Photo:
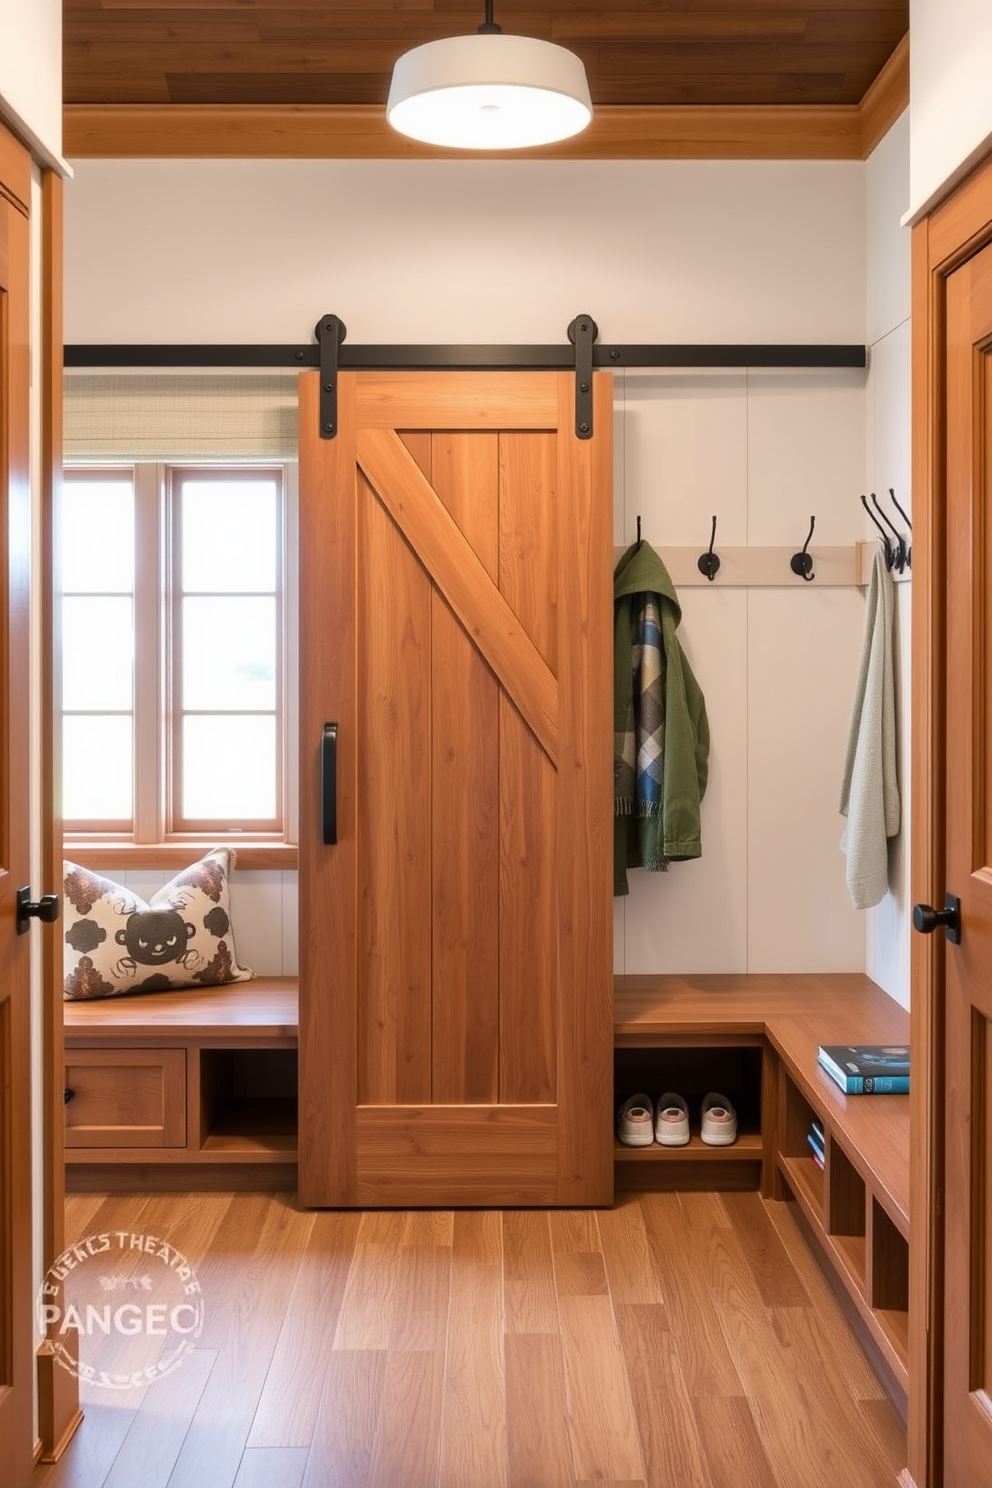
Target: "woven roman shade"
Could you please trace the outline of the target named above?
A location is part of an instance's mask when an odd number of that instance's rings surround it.
[[[297,374],[166,374],[67,372],[64,381],[64,457],[67,462],[103,463],[141,461],[183,463],[236,460],[295,460],[297,456]]]

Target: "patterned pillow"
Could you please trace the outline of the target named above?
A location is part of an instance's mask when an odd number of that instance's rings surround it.
[[[85,1000],[135,992],[153,992],[200,985],[205,986],[251,979],[255,973],[237,963],[230,915],[228,878],[235,856],[228,848],[217,848],[172,879],[146,903],[127,888],[70,862],[64,862],[64,997],[68,1000]]]

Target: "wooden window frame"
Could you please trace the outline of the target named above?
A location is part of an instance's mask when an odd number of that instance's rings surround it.
[[[132,465],[103,463],[89,467],[72,467],[65,471],[64,484],[67,489],[80,480],[119,483],[130,487],[134,505],[135,553],[131,591],[106,591],[106,597],[129,597],[132,604],[132,621],[136,639],[139,632],[138,617],[138,597],[142,587],[142,575],[139,560],[137,469]],[[132,780],[132,816],[130,822],[122,823],[120,819],[90,819],[81,830],[88,836],[113,838],[132,837],[137,829],[136,794],[136,774]],[[143,669],[136,654],[132,684],[130,710],[90,710],[92,714],[101,712],[113,717],[130,716],[132,723],[132,747],[136,757],[138,749],[137,732],[137,680]],[[66,717],[67,713],[60,700],[61,717]],[[77,591],[68,591],[70,597],[75,597]]]
[[[285,654],[285,500],[283,467],[276,465],[231,466],[226,465],[174,465],[167,467],[165,496],[168,530],[168,580],[164,619],[167,630],[165,721],[166,766],[164,795],[167,813],[162,836],[165,841],[177,836],[210,835],[227,830],[220,819],[192,819],[181,815],[183,759],[183,722],[191,711],[183,709],[183,681],[182,490],[186,481],[222,480],[236,470],[238,480],[275,480],[277,488],[276,574],[273,594],[276,612],[276,674],[274,715],[275,731],[275,819],[240,818],[235,829],[240,835],[283,836],[286,813],[285,793],[286,711],[284,704]]]
[[[295,745],[293,726],[298,683],[296,678],[295,569],[289,558],[294,551],[296,468],[289,461],[227,461],[214,463],[181,462],[74,463],[66,467],[66,479],[132,476],[135,504],[135,538],[134,819],[123,831],[117,823],[67,823],[64,833],[65,854],[83,865],[111,868],[184,866],[196,852],[221,844],[237,848],[242,868],[288,868],[296,866]],[[277,575],[276,822],[239,821],[235,824],[183,820],[176,812],[181,755],[177,738],[182,718],[179,640],[178,495],[183,478],[219,478],[224,474],[276,476],[279,504]]]

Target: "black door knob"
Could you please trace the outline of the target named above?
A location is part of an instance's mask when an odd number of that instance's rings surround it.
[[[941,926],[946,930],[948,940],[956,944],[960,943],[961,930],[960,917],[960,899],[952,895],[946,895],[944,909],[936,909],[929,905],[920,903],[913,906],[913,925],[915,930],[924,934],[931,934]]]
[[[25,886],[17,890],[16,901],[16,931],[19,936],[26,933],[29,927],[30,918],[35,917],[46,923],[53,923],[57,920],[59,912],[59,897],[53,894],[44,895],[37,901],[30,900],[30,888]]]

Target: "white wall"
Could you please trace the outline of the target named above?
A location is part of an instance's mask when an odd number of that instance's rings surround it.
[[[907,205],[909,182],[910,121],[905,113],[870,156],[866,170],[867,216],[867,271],[869,358],[866,490],[874,492],[901,531],[905,527],[888,498],[889,488],[912,519],[910,427],[910,232],[899,224]],[[894,638],[897,673],[898,767],[902,800],[902,831],[889,845],[889,892],[878,907],[867,913],[866,971],[904,1006],[909,1006],[909,947],[911,928],[909,865],[910,839],[910,632],[911,582],[897,582]],[[876,541],[877,531],[866,519],[864,536]]]
[[[638,512],[644,534],[664,555],[667,546],[707,546],[712,513],[718,517],[716,549],[748,544],[783,548],[781,588],[683,587],[683,646],[706,696],[712,736],[710,778],[703,804],[703,858],[671,866],[666,875],[632,873],[630,897],[615,905],[615,968],[620,971],[732,972],[863,969],[864,925],[847,900],[836,803],[865,604],[860,590],[808,585],[789,571],[788,555],[803,545],[812,513],[816,518],[815,547],[854,543],[860,535],[859,493],[864,460],[864,376],[860,372],[740,372],[717,374],[625,374],[618,401],[620,468],[615,493],[624,540],[634,539]]]
[[[911,162],[909,199],[905,204],[916,217],[968,168],[992,138],[992,9],[989,0],[910,0],[910,32]]]
[[[0,112],[45,164],[58,165],[62,149],[62,0],[0,0]]]
[[[843,162],[629,162],[81,161],[67,193],[66,337],[68,341],[311,341],[315,322],[327,310],[343,316],[351,342],[560,342],[576,312],[593,314],[605,341],[860,341],[864,335],[863,165]]]
[[[861,163],[707,162],[83,162],[66,191],[66,338],[69,342],[216,341],[308,342],[320,313],[333,310],[347,322],[350,342],[560,342],[577,311],[593,314],[605,342],[861,342],[865,341],[865,168]],[[661,875],[633,874],[631,896],[617,907],[615,945],[620,970],[858,970],[864,967],[864,920],[847,902],[837,806],[843,748],[860,644],[864,597],[858,590],[816,588],[785,572],[783,587],[746,592],[715,586],[684,591],[684,643],[707,696],[713,734],[711,782],[704,805],[704,858]],[[859,496],[866,464],[864,373],[741,372],[702,375],[627,373],[617,380],[616,543],[632,539],[638,512],[655,546],[707,543],[711,513],[719,515],[718,543],[801,547],[813,512],[818,544],[850,544],[863,535]]]

